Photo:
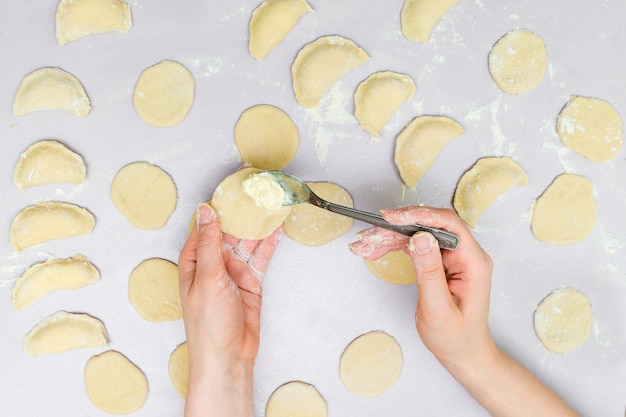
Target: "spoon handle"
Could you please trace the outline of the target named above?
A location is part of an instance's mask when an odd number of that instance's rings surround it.
[[[417,224],[405,225],[397,225],[390,223],[383,219],[380,215],[350,208],[320,199],[321,205],[311,201],[311,203],[332,212],[339,214],[377,226],[398,232],[407,236],[411,236],[417,232],[422,231],[431,233],[438,241],[440,248],[444,249],[453,250],[457,249],[459,242],[459,237],[455,234],[444,230]]]

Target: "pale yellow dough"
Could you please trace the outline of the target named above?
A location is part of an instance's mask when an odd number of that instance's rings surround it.
[[[56,22],[56,36],[57,42],[61,45],[77,40],[90,35],[117,31],[121,33],[126,33],[132,28],[132,19],[130,7],[127,3],[121,0],[61,0],[58,5],[55,18]]]
[[[522,167],[512,159],[508,157],[486,157],[478,160],[475,165],[463,174],[457,185],[453,200],[453,205],[458,214],[468,226],[473,227],[486,209],[497,199],[513,187],[526,185],[528,181],[528,176]]]
[[[17,116],[22,116],[32,112],[52,110],[65,110],[81,118],[85,117],[91,109],[90,101],[79,79],[73,75],[59,68],[41,68],[27,75],[22,81],[15,96],[13,104],[13,113]]]
[[[223,231],[240,239],[251,240],[259,240],[267,237],[282,224],[291,211],[291,207],[284,207],[274,210],[267,210],[257,206],[252,198],[243,191],[243,181],[261,170],[254,168],[244,168],[226,177],[216,189],[210,203],[218,215],[220,222]]]
[[[177,392],[184,398],[186,398],[188,387],[189,364],[189,360],[187,343],[186,341],[181,344],[172,352],[168,365],[168,371],[170,379]]]
[[[464,130],[456,121],[444,116],[419,116],[412,120],[402,131],[396,139],[394,161],[405,184],[409,187],[415,187],[422,176],[431,166],[445,146],[453,139],[463,134]]]
[[[371,75],[358,86],[354,96],[355,108],[355,115],[360,124],[368,133],[374,137],[379,137],[383,128],[400,107],[412,97],[415,92],[415,84],[409,75],[389,71],[375,73]]]
[[[27,354],[32,357],[42,354],[49,354],[60,353],[75,349],[91,347],[99,347],[108,346],[107,333],[103,323],[99,320],[86,314],[72,313],[62,311],[58,311],[52,315],[45,318],[36,325],[24,338],[24,348]]]
[[[537,335],[544,346],[551,351],[558,353],[566,353],[582,345],[589,336],[593,319],[591,306],[586,296],[576,290],[567,288],[556,290],[544,299],[537,308],[534,315],[534,327]]]
[[[373,275],[382,280],[394,284],[403,285],[415,283],[416,279],[416,273],[411,258],[404,251],[392,251],[376,260],[364,260],[366,266]]]
[[[112,201],[118,209],[135,227],[146,230],[155,230],[164,227],[175,210],[177,203],[177,190],[172,178],[160,168],[147,162],[134,162],[123,167],[116,175],[113,181],[110,192]]]
[[[52,201],[39,203],[35,205],[27,207],[15,217],[12,223],[10,235],[10,242],[12,247],[19,251],[31,246],[50,240],[69,238],[90,233],[95,225],[95,218],[90,212],[83,208],[70,203]]]
[[[143,372],[126,357],[117,351],[109,350],[99,355],[91,357],[85,366],[84,379],[88,396],[94,405],[107,413],[116,415],[129,414],[142,408],[148,396],[148,381]]]
[[[488,63],[490,73],[496,84],[501,90],[509,94],[518,95],[528,91],[537,86],[543,79],[547,63],[547,56],[546,49],[543,39],[537,35],[527,30],[515,30],[508,33],[496,42],[490,53]]]
[[[299,146],[299,132],[294,122],[284,111],[277,107],[263,104],[250,107],[243,112],[236,123],[234,131],[234,138],[241,160],[257,168],[267,170],[279,170],[285,167],[293,158]]]
[[[313,385],[300,381],[291,381],[280,386],[272,393],[266,405],[265,417],[326,417],[328,413],[327,405],[324,399]]]
[[[341,357],[339,371],[341,379],[348,390],[361,397],[377,397],[381,395],[394,385],[399,378],[402,370],[403,358],[401,347],[393,337],[382,331],[374,331],[360,336],[351,342],[344,351]]]
[[[156,258],[152,258],[144,261],[134,268],[130,276],[128,284],[128,294],[130,302],[141,317],[148,321],[157,322],[176,320],[182,318],[182,313],[179,289],[177,265],[167,260]]]
[[[84,182],[86,178],[86,167],[83,158],[78,154],[70,150],[65,146],[57,141],[49,140],[44,140],[31,145],[21,156],[15,168],[13,178],[15,186],[20,190],[44,184],[53,183],[69,183],[80,184]]]
[[[309,246],[318,246],[327,244],[345,234],[351,229],[353,222],[351,218],[334,213],[309,204],[304,203],[293,206],[290,214],[285,221],[285,234],[298,243]],[[316,195],[328,201],[348,207],[353,208],[353,201],[349,193],[339,185],[329,182],[307,182],[307,184]]]
[[[98,271],[83,254],[78,254],[73,257],[61,259],[50,259],[44,262],[38,263],[33,265],[24,272],[24,274],[17,279],[13,291],[13,298],[12,305],[15,310],[19,311],[29,306],[42,299],[52,292],[57,290],[70,289],[77,289],[94,284],[99,281],[100,275]]]
[[[338,36],[324,36],[313,41],[304,46],[298,53],[292,65],[292,79],[295,96],[298,102],[306,108],[314,107],[319,104],[320,99],[332,86],[336,82],[349,72],[365,62],[369,59],[369,55],[351,40]]]
[[[612,105],[602,99],[577,96],[572,96],[560,113],[557,120],[557,130],[559,138],[564,145],[592,161],[597,162],[604,162],[612,159],[621,151],[623,140],[623,134],[621,118]]]
[[[293,28],[304,13],[312,11],[312,9],[306,0],[265,0],[253,11],[249,26],[249,53],[258,61],[262,61],[285,37]]]
[[[402,32],[409,40],[423,43],[429,40],[431,32],[434,27],[444,14],[457,4],[459,0],[405,0],[401,12],[401,26]]]
[[[142,120],[156,127],[172,127],[182,122],[187,115],[194,101],[195,87],[195,82],[192,74],[186,67],[176,61],[164,60],[144,70],[136,83],[133,96],[135,110]]]
[[[532,232],[537,239],[549,243],[563,245],[577,242],[583,240],[594,228],[597,218],[597,207],[593,194],[593,184],[589,179],[583,176],[572,174],[561,174],[554,180],[537,200],[534,207],[531,222]]]

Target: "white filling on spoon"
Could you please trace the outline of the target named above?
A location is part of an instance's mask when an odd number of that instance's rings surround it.
[[[271,174],[264,172],[260,172],[250,176],[242,182],[243,191],[250,196],[256,205],[261,208],[268,210],[276,210],[282,207],[285,197],[285,193],[283,189]]]

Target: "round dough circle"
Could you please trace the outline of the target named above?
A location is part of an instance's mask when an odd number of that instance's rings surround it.
[[[304,417],[326,417],[328,413],[326,402],[314,386],[300,381],[291,381],[277,388],[271,395],[267,403],[265,413],[265,417],[289,417],[293,416]]]
[[[182,318],[182,311],[179,290],[178,269],[176,264],[164,259],[153,258],[142,261],[131,273],[128,285],[128,294],[130,302],[141,317],[147,321],[158,322],[176,320]]]
[[[252,198],[243,191],[243,183],[248,177],[262,171],[255,168],[244,168],[226,177],[216,189],[210,203],[218,215],[223,232],[227,233],[237,238],[247,240],[259,240],[267,237],[282,224],[291,211],[291,207],[284,207],[274,210],[267,210],[257,206]]]
[[[404,251],[393,251],[386,254],[380,258],[374,261],[364,260],[366,266],[373,275],[382,280],[389,283],[402,285],[416,283],[416,275],[414,267],[410,257]]]
[[[189,359],[187,342],[182,342],[172,353],[168,365],[168,371],[170,379],[177,392],[184,398],[186,398],[188,387],[189,363]]]
[[[176,61],[164,60],[144,70],[140,76],[135,86],[133,98],[134,107],[141,119],[150,124],[157,127],[170,127],[181,123],[187,115],[193,103],[195,86],[193,76],[188,69]]]
[[[557,121],[557,130],[559,138],[564,145],[590,160],[596,162],[605,162],[615,157],[621,151],[623,140],[622,122],[619,115],[609,103],[600,99],[576,96],[572,96],[559,114]]]
[[[360,336],[351,342],[344,351],[340,360],[339,372],[343,383],[351,392],[362,397],[376,397],[381,395],[391,387],[399,378],[402,370],[403,358],[401,347],[393,337],[382,331],[374,331]]]
[[[577,242],[583,240],[592,230],[595,225],[597,217],[597,206],[593,197],[593,186],[590,180],[583,176],[572,174],[560,174],[536,201],[533,211],[531,222],[532,232],[537,239],[549,243],[563,245]]]
[[[490,74],[499,88],[506,93],[517,95],[529,91],[538,85],[544,77],[547,61],[546,47],[542,38],[528,30],[515,30],[508,33],[496,42],[490,53],[488,62]]]
[[[119,415],[133,412],[142,408],[148,396],[148,381],[143,372],[123,355],[117,351],[109,350],[99,355],[91,357],[85,366],[84,377],[87,394],[94,405],[107,413]]]
[[[285,220],[285,234],[298,243],[309,246],[318,246],[326,244],[334,240],[348,232],[354,223],[352,219],[309,204],[300,204],[292,207],[290,215]],[[328,201],[348,207],[353,208],[353,201],[349,193],[344,189],[336,184],[328,182],[308,182],[307,184],[315,194]]]
[[[592,322],[592,315],[591,306],[586,296],[573,289],[561,289],[553,292],[542,301],[537,308],[534,315],[534,328],[542,344],[548,349],[557,353],[565,353],[582,345],[589,336]]]
[[[147,162],[135,162],[125,166],[116,174],[111,187],[111,199],[120,212],[136,227],[147,230],[154,230],[164,227],[177,205],[177,190],[172,178],[163,170]]]
[[[235,126],[234,135],[235,143],[242,161],[248,163],[256,168],[267,170],[279,170],[285,167],[293,158],[299,146],[299,132],[294,122],[284,111],[277,107],[269,105],[257,105],[247,109],[242,113]]]

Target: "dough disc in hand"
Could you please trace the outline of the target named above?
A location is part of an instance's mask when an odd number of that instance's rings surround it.
[[[328,413],[326,402],[314,386],[304,382],[298,381],[291,381],[277,388],[271,395],[266,406],[265,417],[326,417]]]
[[[105,412],[118,415],[131,413],[142,408],[148,396],[148,380],[142,371],[123,355],[117,351],[109,350],[99,355],[91,357],[85,366],[84,377],[87,394],[94,405]]]
[[[400,377],[403,361],[403,357],[401,348],[395,339],[383,331],[374,331],[360,336],[351,342],[344,351],[341,357],[339,371],[341,379],[348,390],[361,397],[376,397],[381,395],[389,389]]]
[[[148,321],[157,322],[176,320],[182,318],[182,311],[179,291],[178,270],[177,265],[165,259],[153,258],[141,262],[131,273],[128,285],[128,294],[130,302],[141,317]]]
[[[597,218],[597,206],[593,196],[593,185],[590,180],[583,176],[572,174],[560,174],[537,200],[533,210],[531,222],[532,232],[537,239],[549,243],[563,245],[577,242],[583,240],[594,228]]]
[[[604,162],[612,159],[621,151],[623,140],[623,134],[621,118],[610,103],[600,99],[576,96],[572,96],[559,114],[557,121],[557,130],[559,138],[564,145],[590,160],[596,162]]]
[[[186,67],[176,61],[164,60],[144,70],[136,83],[133,96],[134,107],[141,119],[150,124],[157,127],[172,127],[183,121],[187,115],[194,101],[195,82],[193,76]]]
[[[275,210],[268,210],[257,206],[252,198],[243,191],[243,182],[252,175],[262,171],[255,168],[244,168],[226,177],[216,189],[210,203],[218,215],[222,231],[239,239],[252,240],[261,240],[272,234],[283,222],[291,211],[291,207],[281,207]]]
[[[127,165],[118,172],[113,181],[110,192],[112,201],[121,213],[136,227],[146,230],[154,230],[164,227],[177,206],[177,190],[172,178],[163,170],[147,162],[136,162]]]
[[[538,337],[546,348],[556,353],[565,353],[578,347],[584,343],[589,336],[592,322],[592,315],[591,306],[586,296],[574,289],[561,289],[553,292],[542,301],[537,308],[534,315],[534,327]]]

